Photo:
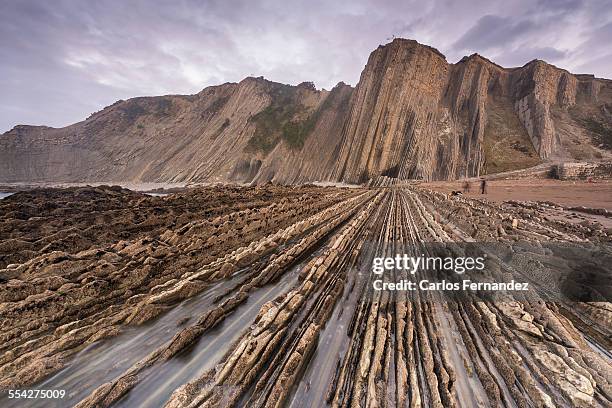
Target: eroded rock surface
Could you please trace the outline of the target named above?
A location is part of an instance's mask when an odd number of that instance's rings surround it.
[[[435,247],[454,255],[458,244],[503,245],[514,250],[518,260],[512,268],[494,258],[485,278],[492,280],[538,278],[550,290],[563,283],[532,265],[550,263],[553,271],[563,271],[562,256],[544,244],[555,243],[574,252],[577,245],[597,257],[609,257],[610,235],[604,228],[545,216],[554,204],[526,202],[494,204],[486,200],[452,196],[412,186],[388,183],[386,187],[352,189],[308,186],[214,187],[192,190],[160,198],[108,187],[22,192],[0,201],[0,235],[2,243],[15,242],[29,250],[16,254],[3,246],[0,292],[1,339],[0,386],[11,389],[44,383],[48,387],[68,387],[68,398],[61,403],[82,407],[141,406],[193,407],[268,406],[362,406],[459,407],[468,406],[607,407],[612,403],[611,306],[607,301],[572,302],[538,293],[528,297],[466,298],[443,301],[433,292],[372,291],[372,257],[417,254]],[[113,351],[103,345],[137,340],[140,353],[123,355],[119,369],[86,370],[75,386],[71,365],[105,360]],[[210,293],[215,297],[163,327],[169,336],[163,342],[141,341],[140,335],[176,310]],[[404,271],[396,270],[393,279],[413,279]],[[570,211],[555,206],[559,214]]]

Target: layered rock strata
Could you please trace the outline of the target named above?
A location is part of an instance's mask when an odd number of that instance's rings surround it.
[[[397,185],[370,189],[348,189],[313,187],[213,187],[159,198],[107,187],[16,194],[0,201],[1,237],[30,244],[31,250],[18,259],[2,258],[0,301],[2,350],[0,384],[6,388],[23,387],[43,380],[46,387],[70,390],[63,404],[88,407],[164,405],[168,407],[223,406],[433,406],[438,407],[481,406],[606,407],[612,402],[612,366],[609,331],[612,311],[607,301],[576,302],[540,297],[467,298],[459,301],[440,301],[433,292],[372,291],[372,257],[429,252],[434,242],[444,251],[456,251],[457,244],[505,245],[524,260],[525,269],[515,270],[495,261],[486,272],[491,280],[535,278],[529,265],[551,262],[558,273],[565,263],[544,244],[557,242],[568,254],[581,248],[599,259],[610,259],[611,232],[596,221],[586,224],[566,221],[571,211],[555,207],[556,217],[549,217],[552,204],[517,202],[499,204]],[[61,248],[47,246],[45,241],[68,233],[85,238],[62,241]],[[123,222],[139,214],[142,218],[127,235],[120,234]],[[562,284],[554,275],[540,277],[549,289]],[[104,225],[109,234],[89,234],[87,225]],[[411,279],[405,271],[395,270],[392,279]],[[188,314],[173,313],[197,304]],[[21,202],[34,203],[20,214]],[[126,347],[118,360],[114,355],[120,346]],[[4,398],[0,402],[10,408],[14,401]],[[610,273],[593,267],[591,274]],[[85,368],[85,372],[73,371],[75,364]],[[67,214],[77,222],[65,224]]]
[[[504,68],[476,54],[450,65],[439,51],[411,40],[397,39],[372,52],[355,88],[340,83],[330,91],[316,89],[312,83],[291,86],[254,78],[207,88],[195,95],[171,95],[119,101],[81,122],[59,129],[40,126],[17,126],[0,137],[0,182],[71,182],[96,181],[217,182],[264,183],[270,181],[285,183],[320,181],[359,183],[381,175],[405,179],[451,179],[530,167],[544,160],[595,160],[612,157],[612,81],[585,75],[575,75],[536,59],[520,68]]]

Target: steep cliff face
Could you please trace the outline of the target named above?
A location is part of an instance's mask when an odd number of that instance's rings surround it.
[[[477,55],[465,58],[457,64],[448,64],[443,55],[434,49],[409,40],[397,40],[376,50],[371,56],[362,75],[351,102],[351,113],[344,131],[340,158],[335,177],[346,181],[361,182],[379,174],[399,178],[444,179],[482,174],[486,162],[485,151],[487,136],[488,113],[503,113],[493,128],[489,127],[490,139],[503,132],[513,131],[529,155],[530,143],[522,134],[516,120],[508,121],[508,113],[508,73],[502,68]]]
[[[70,181],[99,180],[170,181],[211,177],[220,172],[229,171],[228,164],[240,150],[224,136],[231,134],[233,139],[246,141],[249,136],[244,134],[244,129],[249,127],[248,118],[252,112],[263,108],[269,102],[255,80],[247,79],[238,84],[229,84],[208,88],[194,96],[169,96],[149,98],[138,98],[118,102],[93,115],[84,121],[62,129],[31,127],[17,127],[0,138],[1,147],[0,176],[4,181]],[[227,161],[221,160],[220,155],[226,155]]]
[[[534,61],[520,68],[506,69],[476,54],[462,59],[456,64],[448,64],[443,55],[434,49],[410,40],[398,39],[372,53],[351,100],[350,114],[342,134],[341,153],[333,178],[351,182],[361,182],[377,175],[405,178],[432,179],[450,179],[533,166],[543,159],[595,159],[611,155],[609,150],[595,138],[605,139],[610,130],[612,121],[602,113],[591,128],[600,132],[600,136],[590,134],[583,123],[590,114],[575,109],[578,97],[580,107],[587,111],[606,111],[612,85],[610,81],[574,75],[540,61]],[[571,146],[579,145],[582,149],[579,156]],[[575,136],[582,133],[586,136],[579,140]]]
[[[564,109],[575,104],[577,83],[576,77],[568,73],[555,68],[541,61],[536,60],[528,64],[524,69],[517,71],[513,77],[515,90],[515,108],[532,141],[535,148],[539,155],[545,158],[551,156],[556,150],[555,130],[550,111],[552,105],[557,105]]]
[[[345,84],[340,83],[325,95],[325,99],[310,114],[310,126],[305,134],[303,146],[297,148],[283,140],[267,155],[261,158],[261,168],[252,181],[259,183],[270,181],[288,184],[300,183],[312,181],[336,181],[333,170],[338,160],[338,152],[340,148],[340,135],[348,113],[349,103],[353,88]]]
[[[594,159],[609,156],[612,131],[612,117],[609,110],[612,105],[612,81],[595,78],[591,75],[575,75],[539,60],[534,60],[521,69],[515,70],[512,74],[512,81],[514,92],[515,110],[528,133],[540,157],[559,159]]]
[[[437,50],[410,40],[397,39],[371,53],[356,89],[342,83],[330,91],[318,91],[309,83],[291,86],[254,78],[207,88],[195,95],[136,98],[115,103],[83,121],[61,129],[45,127],[19,126],[0,136],[0,182],[164,181],[169,182],[195,181],[202,182],[230,181],[242,183],[332,181],[358,183],[380,175],[409,179],[450,179],[527,167],[548,159],[590,160],[612,157],[612,81],[574,74],[537,60],[518,68],[504,68],[476,54],[450,65]]]
[[[249,182],[256,176],[263,161],[278,144],[287,144],[291,150],[301,150],[305,132],[287,131],[287,124],[301,124],[325,101],[329,93],[316,90],[308,84],[296,87],[274,83],[258,78],[248,78],[237,84],[233,83],[207,88],[197,95],[138,98],[118,102],[94,114],[85,121],[60,129],[44,127],[18,126],[0,137],[0,181],[8,182],[29,181],[39,182],[50,181],[74,182],[81,181],[159,181],[171,182],[192,181],[226,181]],[[287,111],[266,118],[269,107],[280,106]],[[334,112],[326,112],[322,119]]]
[[[380,47],[371,54],[350,103],[350,112],[343,130],[338,161],[334,174],[335,179],[353,182],[363,182],[373,176],[380,174],[399,178],[430,177],[436,162],[448,151],[455,151],[451,141],[440,129],[442,125],[453,125],[444,121],[448,118],[440,107],[440,101],[448,73],[448,65],[443,56],[433,49],[421,46],[413,41],[395,41],[388,46]],[[442,136],[438,140],[433,134]]]

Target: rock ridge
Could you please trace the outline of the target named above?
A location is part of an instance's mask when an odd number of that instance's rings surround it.
[[[295,86],[273,82],[260,77],[248,77],[239,82],[207,87],[197,94],[133,98],[119,101],[89,116],[86,120],[63,128],[19,125],[0,136],[0,182],[175,182],[302,183],[314,181],[360,183],[382,176],[404,179],[440,180],[474,176],[529,167],[545,161],[596,161],[612,158],[612,81],[584,74],[576,75],[537,59],[517,68],[505,68],[476,53],[452,64],[436,49],[413,40],[398,38],[372,51],[355,88],[341,82],[331,90],[319,90],[309,81]]]

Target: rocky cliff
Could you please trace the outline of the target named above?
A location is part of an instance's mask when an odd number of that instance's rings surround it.
[[[612,156],[612,81],[570,73],[537,59],[519,68],[504,68],[476,54],[450,65],[439,51],[411,40],[398,39],[372,52],[355,89],[341,82],[330,91],[318,90],[310,83],[291,86],[254,78],[207,88],[195,95],[137,98],[118,102],[92,115],[84,121],[60,129],[20,125],[0,136],[0,182],[68,182],[101,181],[214,182],[218,181],[299,183],[310,181],[340,181],[356,183],[381,175],[406,179],[450,179],[528,167],[547,159],[594,160]]]
[[[587,76],[576,76],[541,61],[533,61],[520,68],[505,69],[476,54],[462,59],[456,64],[449,64],[438,51],[409,40],[396,40],[372,53],[351,100],[351,112],[344,129],[340,155],[334,178],[339,180],[362,181],[379,174],[398,178],[449,179],[527,167],[546,159],[596,159],[610,155],[612,82]]]

